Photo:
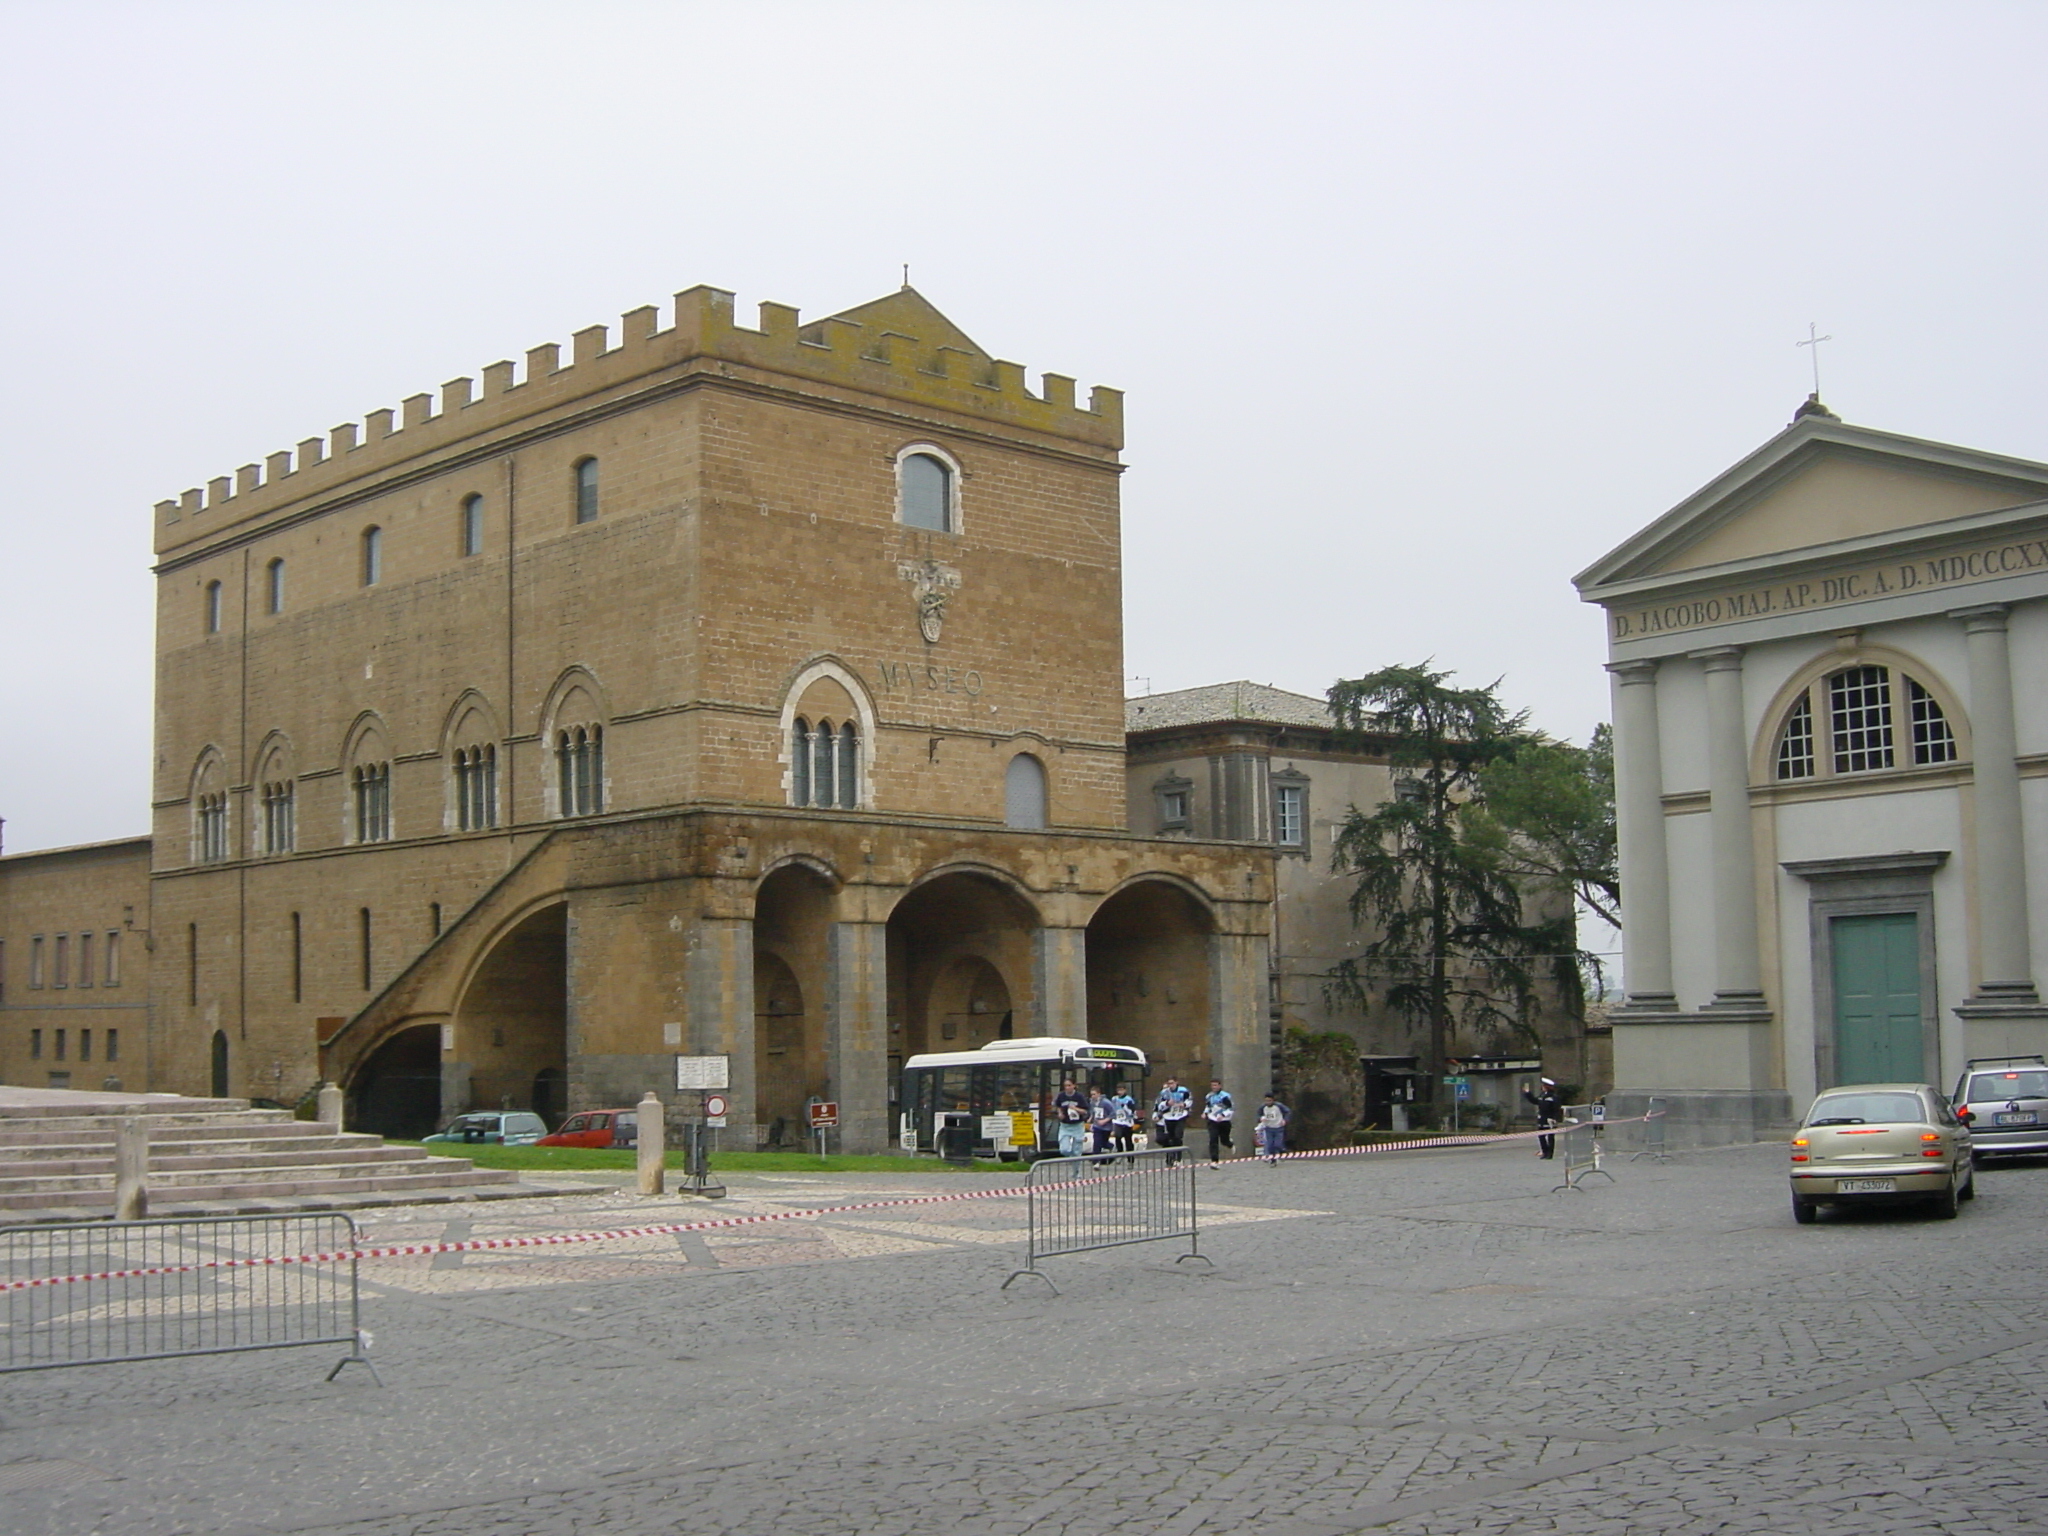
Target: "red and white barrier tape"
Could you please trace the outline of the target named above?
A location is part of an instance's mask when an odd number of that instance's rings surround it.
[[[177,1264],[0,1282],[0,1293],[78,1283],[171,1275],[198,1271],[279,1266],[565,1245],[728,1229],[773,1222],[885,1209],[1012,1197],[1026,1193],[1028,1185],[1012,1185],[996,1188],[694,1221],[585,1232],[382,1246],[283,1256],[216,1259]],[[1493,1145],[1580,1128],[1565,1126],[1522,1133],[1424,1138],[1344,1148],[1280,1153],[1268,1161],[1359,1155],[1421,1148]],[[1114,1181],[1134,1176],[1128,1169],[1040,1186],[1040,1192]],[[1234,1167],[1257,1159],[1247,1158],[1213,1166],[1189,1160],[1178,1167]],[[1633,1123],[1625,1120],[1609,1120],[1607,1125]]]

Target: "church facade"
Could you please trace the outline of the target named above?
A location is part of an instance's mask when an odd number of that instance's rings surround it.
[[[1609,630],[1624,905],[1624,1004],[1611,1012],[1617,1108],[1630,1113],[1660,1093],[1708,1139],[1746,1139],[1783,1130],[1818,1089],[1842,1083],[1906,1080],[1949,1085],[1971,1057],[2048,1051],[2048,1009],[2037,990],[2048,961],[2048,466],[1844,424],[1814,398],[1785,430],[1576,578],[1582,597],[1604,608]]]
[[[1133,837],[1126,819],[1118,494],[1121,396],[1048,373],[1036,391],[910,289],[813,323],[774,303],[743,325],[727,292],[680,293],[666,329],[651,307],[528,354],[313,439],[155,508],[159,628],[145,1047],[124,1036],[127,1086],[290,1099],[321,1077],[346,1086],[355,1124],[397,1133],[471,1106],[565,1110],[672,1093],[676,1055],[730,1058],[733,1145],[795,1141],[809,1099],[837,1101],[849,1151],[893,1143],[894,1073],[907,1055],[1032,1035],[1076,1035],[1143,1046],[1163,1071],[1264,1087],[1269,1069],[1265,998],[1272,853],[1235,840]],[[6,1030],[0,1076],[37,1079]]]

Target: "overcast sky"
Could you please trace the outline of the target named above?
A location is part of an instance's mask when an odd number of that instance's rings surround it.
[[[549,3],[257,4],[0,0],[4,216],[5,701],[13,729],[0,763],[0,810],[12,852],[145,831],[151,678],[150,504],[374,409],[700,282],[824,314],[913,283],[997,355],[1129,391],[1125,521],[1127,672],[1157,691],[1243,677],[1318,694],[1335,678],[1422,657],[1503,689],[1545,728],[1580,740],[1607,709],[1601,629],[1568,577],[1780,428],[1808,389],[1807,321],[1825,330],[1823,396],[1849,421],[2044,460],[2044,7],[2037,4],[1234,4]]]

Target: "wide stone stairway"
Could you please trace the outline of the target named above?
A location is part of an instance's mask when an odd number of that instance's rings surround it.
[[[114,1208],[114,1144],[120,1123],[141,1116],[149,1123],[149,1216],[238,1212],[333,1209],[432,1201],[528,1197],[557,1191],[523,1184],[512,1171],[480,1169],[465,1159],[423,1155],[415,1149],[389,1146],[379,1136],[344,1132],[323,1123],[296,1120],[288,1111],[250,1108],[246,1101],[0,1087],[0,1223],[106,1217]]]

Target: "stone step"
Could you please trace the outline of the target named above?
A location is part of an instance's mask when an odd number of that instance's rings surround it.
[[[318,1128],[318,1122],[296,1120],[286,1112],[265,1110],[201,1115],[163,1115],[146,1117],[152,1140],[199,1134],[225,1127],[238,1127],[261,1134],[290,1134],[297,1125]],[[39,1138],[111,1139],[118,1134],[118,1128],[128,1117],[100,1116],[45,1117],[27,1121],[0,1116],[0,1147],[13,1144],[34,1144]]]
[[[88,1102],[81,1104],[63,1102],[41,1103],[8,1103],[0,1113],[7,1120],[35,1120],[88,1118],[117,1120],[132,1115],[181,1117],[202,1114],[231,1114],[273,1116],[290,1119],[289,1110],[253,1109],[245,1099],[198,1099],[165,1095],[159,1098],[139,1098],[113,1106],[94,1103],[92,1094],[80,1094],[79,1098]]]
[[[361,1144],[346,1145],[322,1144],[225,1152],[213,1149],[191,1154],[159,1154],[154,1148],[148,1165],[152,1176],[194,1170],[418,1162],[421,1155],[409,1149],[385,1146],[377,1138],[364,1138]],[[0,1187],[9,1180],[83,1176],[111,1179],[116,1162],[110,1153],[56,1158],[0,1161]]]
[[[151,1187],[150,1212],[158,1215],[192,1202],[254,1200],[305,1202],[322,1198],[349,1195],[401,1196],[436,1190],[502,1187],[515,1190],[519,1183],[509,1172],[471,1169],[357,1176],[306,1177],[298,1180],[255,1181],[244,1178]],[[33,1191],[0,1191],[0,1211],[49,1210],[55,1208],[102,1212],[111,1210],[114,1197],[111,1188]]]
[[[205,1137],[150,1138],[151,1158],[174,1155],[208,1155],[258,1151],[284,1157],[313,1146],[382,1146],[382,1138],[364,1133],[336,1132],[332,1127],[308,1123],[304,1135],[278,1136],[234,1134],[234,1128],[216,1128]],[[17,1146],[0,1145],[0,1168],[15,1163],[34,1163],[50,1159],[111,1158],[114,1154],[114,1141],[110,1138],[94,1140],[64,1139]]]

